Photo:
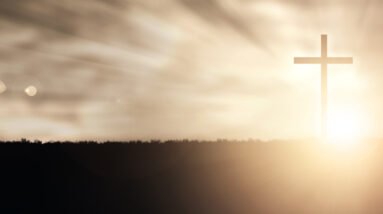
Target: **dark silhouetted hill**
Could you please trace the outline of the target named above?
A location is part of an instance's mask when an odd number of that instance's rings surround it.
[[[0,160],[1,178],[0,190],[1,198],[0,213],[48,213],[53,214],[66,213],[70,214],[83,213],[132,213],[201,214],[302,213],[383,213],[383,184],[383,146],[376,142],[347,147],[326,145],[315,142],[262,142],[258,141],[232,142],[222,140],[218,142],[174,141],[163,143],[158,141],[146,142],[117,143],[99,144],[95,142],[83,142],[79,144],[29,142],[24,140],[20,142],[5,142],[0,144]]]

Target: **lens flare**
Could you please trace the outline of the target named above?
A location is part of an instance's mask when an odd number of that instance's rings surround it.
[[[34,86],[28,86],[25,90],[25,92],[27,95],[32,97],[36,95],[37,93],[37,88]]]

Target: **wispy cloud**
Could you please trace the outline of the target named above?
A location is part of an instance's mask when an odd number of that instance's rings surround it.
[[[375,1],[307,1],[279,1],[179,0],[169,0],[158,2],[148,0],[68,1],[39,0],[31,1],[23,0],[17,1],[3,0],[0,5],[0,78],[7,86],[7,91],[0,95],[0,100],[3,107],[0,111],[1,123],[0,128],[4,137],[38,137],[55,138],[65,136],[71,138],[180,138],[184,137],[201,138],[233,137],[237,138],[258,137],[284,137],[313,134],[315,130],[310,128],[318,110],[315,106],[315,82],[306,85],[307,78],[314,78],[316,69],[312,68],[313,77],[296,70],[291,61],[294,54],[316,54],[319,34],[325,32],[330,34],[334,54],[352,51],[364,62],[357,66],[369,68],[369,72],[377,71],[381,62],[371,60],[366,56],[381,56],[381,49],[378,35],[381,18],[377,10],[382,4]],[[39,91],[36,97],[27,97],[23,91],[28,85],[35,85]],[[376,73],[373,80],[379,82],[383,76]],[[299,125],[292,127],[290,123],[295,119]]]

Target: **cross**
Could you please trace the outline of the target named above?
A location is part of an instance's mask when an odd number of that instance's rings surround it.
[[[322,139],[326,140],[327,136],[327,64],[353,64],[353,57],[328,57],[327,52],[327,35],[321,35],[321,57],[294,57],[294,64],[321,64],[321,131]]]

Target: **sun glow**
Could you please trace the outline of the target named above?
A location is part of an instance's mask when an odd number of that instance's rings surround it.
[[[330,143],[339,144],[353,144],[361,140],[361,138],[366,137],[368,129],[368,123],[366,115],[362,111],[353,109],[342,109],[335,111],[329,112],[328,125],[328,139]]]

